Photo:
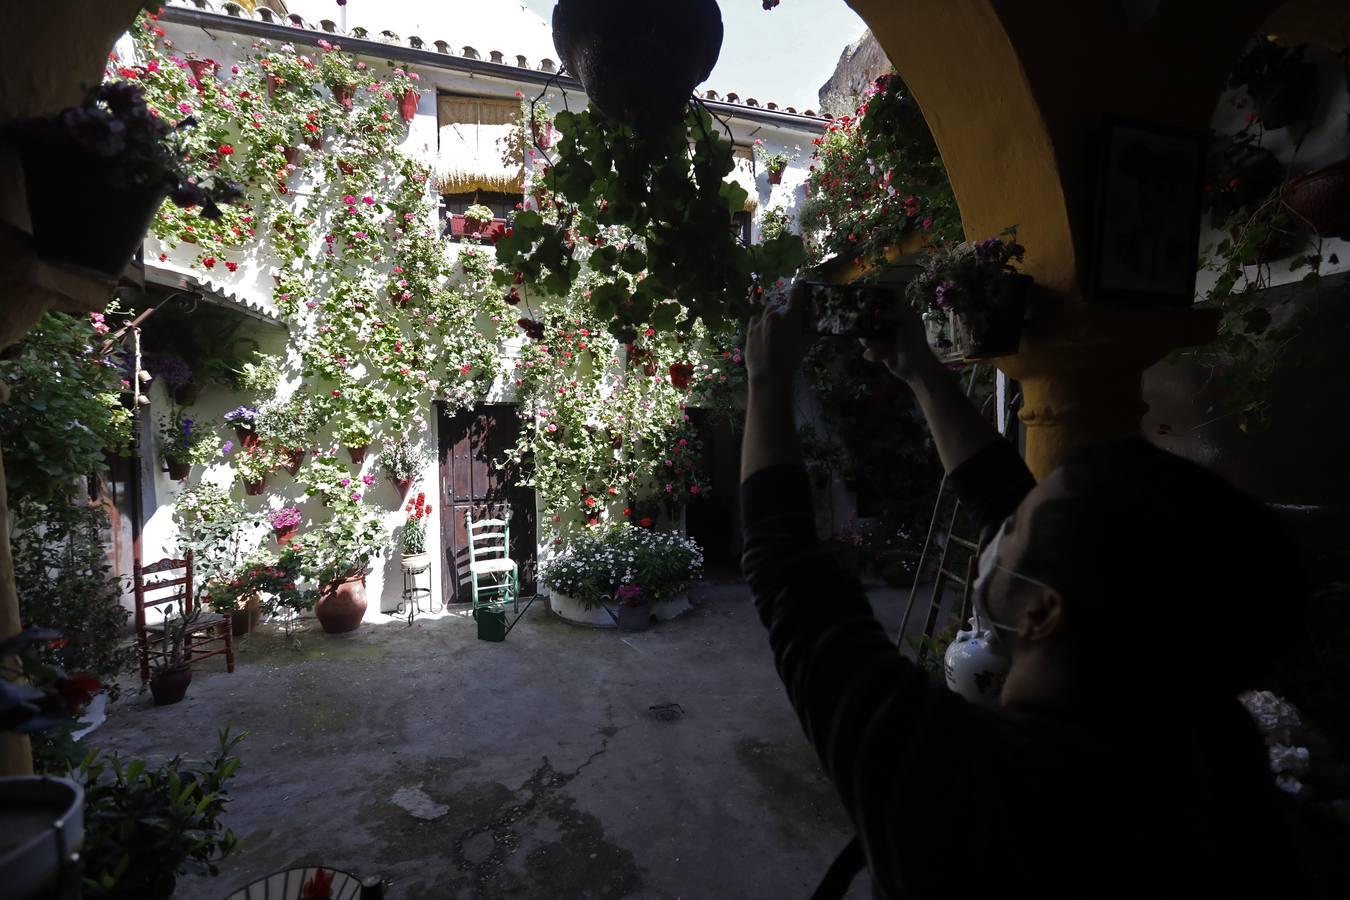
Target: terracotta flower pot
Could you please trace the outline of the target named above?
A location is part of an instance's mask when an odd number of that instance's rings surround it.
[[[267,479],[264,477],[257,481],[245,481],[244,484],[246,494],[250,496],[259,496],[265,491],[267,484]]]
[[[337,162],[337,166],[342,175],[352,175],[355,171],[355,167],[350,163],[344,160],[339,159]]]
[[[369,449],[369,444],[358,447],[347,447],[346,449],[352,463],[359,466],[363,463]]]
[[[540,123],[531,122],[530,128],[534,143],[541,149],[547,150],[551,147],[552,139],[552,131],[551,126],[545,125],[541,127]]]
[[[298,529],[298,525],[291,525],[282,527],[274,527],[273,532],[279,546],[288,546],[294,539]]]
[[[277,76],[269,73],[266,77],[266,88],[269,99],[274,97],[276,91],[282,83],[282,79]]]
[[[692,90],[709,76],[719,56],[723,37],[722,19],[716,0],[687,0],[681,3],[639,4],[626,0],[559,0],[552,17],[555,48],[571,73],[581,80],[591,104],[613,118],[641,129],[667,127],[682,120]]]
[[[316,616],[324,632],[330,634],[346,633],[354,630],[360,626],[368,606],[364,572],[353,574],[338,582],[325,586],[314,608]]]
[[[335,101],[346,110],[350,110],[353,108],[354,86],[350,85],[333,85],[331,89]]]
[[[491,220],[486,221],[470,218],[466,216],[464,219],[464,233],[467,235],[481,235],[485,229],[491,225]]]
[[[293,477],[297,475],[305,457],[306,451],[303,449],[288,449],[283,452],[287,460],[281,465]]]
[[[683,363],[675,363],[670,366],[669,373],[672,386],[679,390],[684,390],[688,388],[692,378],[694,370],[693,364]]]
[[[190,476],[191,465],[190,463],[171,460],[167,460],[167,465],[169,476],[172,480],[179,481],[184,481]]]
[[[192,679],[191,667],[184,663],[155,673],[150,680],[150,689],[156,706],[171,705],[183,700]]]
[[[159,178],[145,184],[114,188],[105,179],[105,162],[58,134],[21,132],[16,138],[22,161],[35,251],[42,260],[78,265],[114,279],[120,276],[141,244],[154,216],[168,192],[168,184]]]
[[[250,427],[242,425],[234,425],[235,429],[236,435],[242,447],[248,450],[254,449],[258,445],[259,438],[256,432]]]
[[[409,123],[415,118],[419,101],[419,95],[417,91],[413,89],[406,89],[399,99],[399,109],[401,117],[405,123]]]
[[[288,165],[297,165],[300,157],[300,149],[297,145],[284,148],[283,155],[285,160]]]
[[[214,79],[215,73],[217,69],[217,64],[212,60],[188,60],[187,65],[192,72],[194,79],[198,81],[199,85],[198,90],[201,91],[205,83],[210,80]]]
[[[784,171],[783,169],[768,169],[768,182],[772,185],[776,185],[781,184]]]
[[[1281,190],[1282,200],[1299,221],[1308,224],[1322,236],[1350,236],[1350,158],[1332,165],[1295,178],[1286,183]]]
[[[323,147],[323,138],[318,135],[314,135],[305,140],[306,145],[312,150],[317,151],[322,151]]]
[[[234,636],[240,636],[250,633],[256,629],[260,619],[261,609],[259,596],[255,594],[247,598],[243,607],[235,610],[231,613],[231,628]]]
[[[412,479],[395,480],[391,478],[390,480],[397,490],[401,501],[406,499],[413,481]]]

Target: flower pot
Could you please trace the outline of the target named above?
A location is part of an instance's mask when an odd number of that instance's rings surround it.
[[[261,608],[259,595],[255,594],[247,598],[243,607],[231,611],[231,627],[233,636],[242,636],[255,630],[260,619]]]
[[[404,569],[411,573],[419,573],[425,571],[430,565],[430,552],[424,551],[419,553],[405,554],[401,555],[401,564]]]
[[[282,468],[286,469],[292,477],[296,476],[303,462],[306,452],[304,449],[288,449],[283,452],[287,460],[282,464]]]
[[[283,154],[286,163],[293,166],[298,164],[300,156],[300,149],[298,146],[284,147]]]
[[[352,175],[355,171],[355,167],[350,163],[344,160],[337,160],[337,166],[342,175]]]
[[[266,77],[266,89],[269,99],[274,97],[276,91],[283,81],[277,76],[269,73]]]
[[[621,604],[618,610],[618,627],[620,631],[629,633],[646,631],[650,626],[652,614],[650,605],[644,602],[635,605]]]
[[[192,73],[195,80],[199,83],[198,87],[199,93],[203,88],[204,84],[208,81],[213,79],[218,65],[213,60],[188,60],[187,64]]]
[[[184,481],[189,477],[191,468],[191,463],[167,460],[167,466],[169,477],[175,481]]]
[[[401,117],[405,123],[409,123],[415,118],[419,101],[419,95],[417,91],[413,89],[406,89],[399,99],[399,109]]]
[[[341,581],[325,586],[314,608],[316,616],[324,632],[330,634],[346,633],[354,630],[360,626],[368,606],[366,594],[365,572],[350,575]]]
[[[784,171],[783,169],[769,169],[767,173],[769,185],[777,185],[781,184]]]
[[[970,329],[959,314],[953,314],[952,319],[956,350],[968,359],[984,358],[1015,353],[1019,348],[1026,303],[1026,294],[1032,282],[1031,276],[1013,275],[1008,278],[1005,294],[990,313],[984,327],[977,332]]]
[[[554,44],[567,69],[581,80],[591,103],[612,118],[641,129],[662,129],[681,122],[693,88],[709,76],[720,52],[723,36],[722,18],[716,0],[688,0],[682,3],[639,4],[624,0],[559,0],[552,19]]]
[[[1350,158],[1327,167],[1296,177],[1285,184],[1281,190],[1281,197],[1296,219],[1309,225],[1321,236],[1350,236]]]
[[[244,449],[251,450],[257,447],[259,439],[258,435],[251,427],[242,425],[234,425],[235,429],[236,435],[241,445]]]
[[[20,132],[18,146],[23,165],[33,236],[33,247],[38,257],[48,261],[78,265],[114,279],[120,276],[143,241],[152,220],[170,189],[162,177],[139,185],[113,186],[106,181],[107,161],[86,152],[59,135]]]
[[[191,380],[175,389],[174,399],[177,404],[181,406],[187,406],[193,404],[196,400],[200,392],[200,386],[195,380]]]
[[[358,447],[347,447],[346,449],[352,463],[359,466],[363,463],[369,449],[369,443]]]
[[[298,529],[298,525],[289,525],[291,526],[273,527],[274,535],[278,544],[282,546],[288,546],[294,538]]]
[[[69,865],[68,856],[81,847],[84,836],[84,791],[76,781],[46,776],[0,776],[0,835],[4,836],[3,848],[0,852],[0,883],[4,883],[7,897],[56,896],[61,890],[55,888],[63,868]]]
[[[464,233],[467,235],[481,235],[484,230],[491,224],[491,220],[484,221],[476,219],[470,218],[466,216],[464,220]]]
[[[413,481],[412,479],[396,480],[391,478],[390,480],[397,490],[401,501],[406,499]]]
[[[306,145],[312,150],[317,151],[322,151],[323,147],[323,137],[316,135],[310,137],[305,140]]]
[[[267,479],[264,477],[256,481],[244,481],[245,493],[249,496],[259,496],[265,491],[267,484]]]
[[[539,123],[531,122],[530,127],[533,140],[535,144],[538,148],[546,150],[551,147],[552,139],[552,131],[551,126],[547,125],[541,126]]]
[[[331,89],[334,99],[340,106],[347,110],[353,109],[354,86],[350,85],[333,85]]]
[[[192,679],[191,667],[184,662],[155,673],[150,680],[150,687],[155,706],[171,705],[183,700]]]

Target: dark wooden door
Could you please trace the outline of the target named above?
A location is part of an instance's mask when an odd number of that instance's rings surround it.
[[[468,602],[472,597],[469,577],[466,512],[472,511],[474,519],[499,517],[511,511],[511,557],[520,566],[520,592],[527,597],[535,592],[537,546],[534,491],[520,486],[517,466],[499,466],[516,442],[521,425],[515,406],[486,405],[450,416],[442,407],[438,416],[439,433],[441,530],[445,564],[442,578],[444,602]]]

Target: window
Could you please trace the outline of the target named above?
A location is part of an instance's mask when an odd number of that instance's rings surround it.
[[[494,220],[505,220],[514,212],[521,199],[520,195],[481,191],[469,193],[442,194],[440,209],[443,234],[459,241],[467,234],[464,214],[468,207],[476,204],[485,206],[492,210]],[[493,233],[503,227],[500,222],[495,224],[479,236],[490,240]]]
[[[513,98],[487,98],[442,94],[438,98],[439,146],[436,172],[441,193],[447,195],[489,193],[513,195],[518,201],[523,192],[523,168],[518,162],[504,160],[506,140],[520,121],[520,100]]]

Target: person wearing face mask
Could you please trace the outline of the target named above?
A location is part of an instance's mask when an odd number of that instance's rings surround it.
[[[874,616],[860,586],[816,539],[809,486],[796,435],[793,382],[804,351],[803,296],[797,290],[751,322],[745,346],[749,388],[742,462],[743,568],[791,701],[858,834],[831,868],[815,897],[842,896],[858,869],[868,867],[874,897],[1206,898],[1315,896],[1296,852],[1259,733],[1235,695],[1258,684],[1277,638],[1272,630],[1297,610],[1299,564],[1288,537],[1268,509],[1213,474],[1136,436],[1080,450],[1038,485],[1012,447],[984,420],[929,348],[918,315],[904,310],[893,341],[865,343],[866,355],[909,384],[925,414],[945,469],[985,537],[971,631],[947,654],[953,691],[904,658]]]

